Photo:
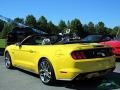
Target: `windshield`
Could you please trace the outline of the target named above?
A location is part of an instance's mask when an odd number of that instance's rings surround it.
[[[102,35],[90,35],[88,36],[83,39],[82,40],[82,41],[91,42],[99,42],[102,37]]]
[[[24,45],[47,45],[54,44],[60,41],[61,39],[62,38],[58,35],[46,35],[48,34],[44,35],[46,34],[42,34],[40,35],[31,35],[25,38],[21,43]]]

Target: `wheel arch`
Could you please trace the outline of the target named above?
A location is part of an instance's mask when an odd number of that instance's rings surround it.
[[[55,70],[53,64],[50,60],[49,58],[45,57],[41,57],[38,62],[38,66],[37,64],[38,70],[38,74],[39,72],[39,65],[42,60],[46,59],[51,65],[53,69],[55,76],[56,79],[56,75]]]
[[[11,57],[11,55],[9,51],[7,49],[4,53],[4,58],[7,52],[10,56],[10,59]],[[11,60],[12,60],[13,59],[11,59]]]
[[[42,57],[38,60],[38,64],[37,66],[39,71],[39,65],[42,60],[46,59],[52,65],[53,68],[52,62],[50,61],[50,59],[46,57]],[[53,69],[54,69],[54,68]]]
[[[4,57],[7,52],[11,57],[11,52],[9,50],[5,50],[4,53]]]
[[[11,57],[9,51],[6,50],[4,53],[4,57],[5,65],[7,68],[8,69],[13,69],[13,65]],[[6,65],[6,55],[10,56],[9,57],[10,65],[8,68]]]
[[[9,52],[7,49],[4,53],[4,57],[6,53],[10,53]]]
[[[38,66],[37,64],[38,70],[39,72],[39,66],[40,62],[44,59],[48,59],[47,60],[49,59],[45,57],[41,57],[38,61]]]

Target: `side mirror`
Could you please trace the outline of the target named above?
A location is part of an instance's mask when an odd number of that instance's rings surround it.
[[[19,42],[17,42],[16,45],[17,46],[21,47],[23,45]]]

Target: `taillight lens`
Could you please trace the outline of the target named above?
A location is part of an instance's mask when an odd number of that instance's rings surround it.
[[[84,53],[85,52],[79,51],[75,51],[71,53],[72,58],[76,60],[79,59],[86,59],[86,57]]]

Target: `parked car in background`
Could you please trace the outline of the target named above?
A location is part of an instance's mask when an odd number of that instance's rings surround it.
[[[100,43],[111,46],[113,48],[113,52],[116,57],[116,58],[120,58],[120,37],[117,37],[109,41],[103,42]]]
[[[25,38],[25,39],[18,43],[11,45],[7,46],[5,50],[5,67],[9,69],[13,67],[18,67],[35,73],[39,75],[42,82],[46,84],[51,84],[56,80],[64,80],[71,81],[77,79],[83,79],[88,78],[99,77],[104,75],[108,73],[113,71],[115,67],[115,59],[113,55],[111,47],[97,43],[83,43],[71,41],[64,41],[61,36],[57,35],[54,35],[43,34],[39,35],[32,35]]]
[[[96,43],[108,41],[112,39],[112,37],[108,35],[89,35],[87,36],[80,41],[86,42],[90,42],[93,43],[91,42]]]
[[[120,58],[120,37],[114,38],[114,40],[111,36],[101,35],[89,35],[81,40],[84,42],[91,42],[95,43],[95,42],[103,44],[108,45],[113,48],[113,50],[112,48],[114,55],[117,57],[115,58]]]
[[[21,42],[24,38],[30,35],[37,34],[42,34],[46,33],[40,30],[35,29],[30,27],[16,27],[12,29],[11,32],[10,31],[7,35],[7,45],[13,44],[17,42]]]

